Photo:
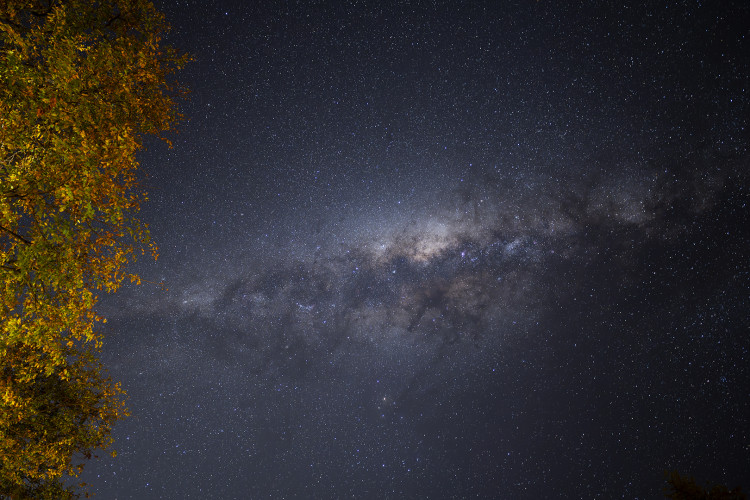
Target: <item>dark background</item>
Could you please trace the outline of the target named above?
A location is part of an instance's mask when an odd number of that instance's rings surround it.
[[[192,90],[173,149],[151,140],[139,160],[150,199],[142,213],[162,254],[156,263],[144,259],[133,269],[152,282],[102,299],[99,309],[107,318],[104,362],[129,392],[132,416],[114,432],[119,456],[89,463],[84,478],[100,498],[658,498],[668,469],[703,480],[750,488],[750,228],[748,210],[750,7],[747,2],[654,2],[612,5],[608,2],[298,2],[158,2],[173,28],[168,41],[195,58],[180,78]]]

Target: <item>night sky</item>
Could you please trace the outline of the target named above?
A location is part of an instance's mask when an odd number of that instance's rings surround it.
[[[611,2],[242,2],[157,2],[174,29],[167,41],[196,58],[179,76],[191,90],[173,149],[153,139],[138,159],[149,200],[141,213],[161,251],[157,262],[144,258],[132,269],[151,282],[102,299],[98,311],[108,318],[103,361],[128,392],[132,417],[115,427],[117,457],[91,461],[83,477],[101,499],[308,498],[659,498],[667,469],[708,481],[750,488],[750,5],[747,1]]]

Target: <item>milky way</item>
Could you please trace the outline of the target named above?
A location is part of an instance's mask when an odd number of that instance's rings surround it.
[[[385,7],[361,4],[288,6],[185,3],[162,6],[175,27],[174,43],[198,55],[184,75],[194,94],[184,105],[188,120],[172,151],[153,144],[141,159],[150,201],[143,214],[161,250],[157,263],[141,261],[136,268],[149,283],[101,299],[99,312],[107,317],[104,363],[129,392],[133,418],[119,425],[115,435],[119,456],[89,465],[85,478],[103,498],[649,498],[659,496],[666,469],[677,469],[702,480],[750,486],[748,290],[748,75],[747,7],[564,6],[540,1],[497,8],[482,4]]]
[[[614,426],[607,436],[591,437],[613,447],[627,432],[644,442],[650,432],[667,433],[663,420],[646,406],[636,423],[611,416],[622,403],[623,391],[636,391],[640,398],[665,398],[663,383],[689,388],[678,380],[652,381],[647,367],[675,348],[671,363],[686,364],[675,333],[683,307],[706,307],[704,314],[737,315],[701,302],[720,293],[733,294],[748,284],[747,277],[725,269],[715,278],[717,252],[736,260],[733,248],[711,250],[713,263],[677,275],[666,263],[679,259],[700,267],[703,226],[689,227],[684,221],[716,220],[734,183],[746,180],[727,163],[723,178],[701,172],[680,178],[652,172],[633,176],[589,179],[571,187],[547,181],[501,193],[457,188],[452,202],[439,204],[429,215],[414,214],[368,228],[366,219],[350,236],[326,245],[288,246],[274,256],[244,249],[237,261],[202,269],[200,264],[166,291],[154,291],[148,300],[133,298],[128,309],[104,310],[123,330],[116,334],[117,365],[139,370],[129,390],[164,411],[172,405],[183,409],[166,428],[153,435],[165,460],[191,465],[217,437],[195,437],[195,427],[208,411],[224,457],[247,466],[282,471],[311,468],[325,476],[346,465],[351,473],[343,484],[323,490],[331,493],[379,483],[398,470],[398,487],[416,494],[425,479],[448,467],[464,470],[454,462],[475,460],[476,445],[482,448],[490,476],[516,470],[506,465],[551,431],[567,441],[566,421],[603,420]],[[726,377],[728,359],[701,367],[707,379]],[[670,403],[683,410],[699,402],[687,392]],[[458,486],[484,495],[503,485],[489,481],[488,485]],[[646,453],[656,469],[664,458],[659,450],[646,451],[646,442],[637,454]],[[596,384],[610,370],[625,370],[615,383]],[[467,417],[465,404],[494,427],[489,429]],[[221,438],[222,426],[242,429],[230,443]],[[664,313],[673,318],[671,330],[660,330]],[[556,388],[563,380],[580,384],[580,389]],[[293,491],[259,482],[279,493]],[[527,434],[523,443],[513,442],[518,433]],[[667,207],[682,207],[679,214],[670,214]],[[520,430],[518,419],[534,429]],[[228,474],[232,465],[215,465]],[[737,244],[736,236],[726,236],[727,243]],[[333,450],[320,451],[320,440]],[[557,418],[539,416],[560,411]],[[178,434],[191,434],[187,444]],[[454,442],[446,451],[446,435]]]

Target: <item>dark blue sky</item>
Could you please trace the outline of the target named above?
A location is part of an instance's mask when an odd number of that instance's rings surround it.
[[[196,2],[159,3],[174,29],[168,41],[196,58],[180,76],[191,91],[173,150],[150,141],[140,163],[150,198],[142,214],[161,250],[158,262],[141,261],[136,268],[149,280],[166,282],[167,290],[147,285],[104,299],[99,309],[109,318],[104,361],[129,392],[132,417],[116,428],[117,458],[89,463],[84,478],[102,498],[658,498],[668,468],[708,481],[750,487],[750,442],[748,152],[750,49],[750,7],[744,2],[630,5],[555,2],[419,3],[357,2]]]

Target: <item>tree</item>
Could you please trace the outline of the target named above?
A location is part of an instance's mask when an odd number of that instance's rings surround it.
[[[696,483],[694,478],[687,476],[681,476],[677,471],[673,471],[667,475],[667,479],[669,486],[665,491],[665,496],[673,500],[746,500],[747,496],[742,491],[740,486],[730,490],[724,485],[715,485],[709,489],[704,488]]]
[[[0,495],[16,498],[62,498],[76,494],[64,485],[66,476],[77,476],[94,450],[110,447],[112,425],[126,414],[121,387],[105,376],[97,357],[102,338],[95,325],[102,320],[94,311],[98,293],[116,291],[124,279],[140,282],[139,277],[127,273],[125,265],[147,250],[156,258],[156,248],[150,242],[147,226],[136,218],[139,205],[146,195],[137,186],[135,156],[145,136],[171,130],[179,117],[174,98],[181,90],[170,82],[174,74],[187,60],[161,41],[167,29],[163,16],[147,0],[2,0],[0,8],[0,319]]]

